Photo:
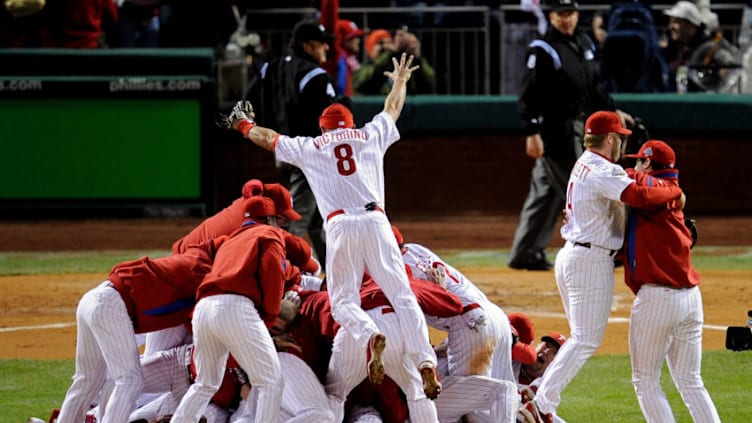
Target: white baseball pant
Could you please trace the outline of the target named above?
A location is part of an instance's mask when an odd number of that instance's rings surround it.
[[[600,248],[583,248],[567,242],[557,255],[555,262],[555,274],[564,309],[570,326],[570,337],[558,352],[544,374],[542,382],[534,400],[543,413],[554,413],[561,401],[561,393],[576,375],[588,359],[594,354],[601,343],[605,332],[613,298],[614,282],[614,265],[613,258],[607,251]]]
[[[292,354],[280,352],[279,357],[285,387],[283,392],[280,415],[280,423],[301,423],[310,422],[335,423],[335,416],[329,405],[329,401],[324,388],[309,365],[298,357]]]
[[[194,361],[197,371],[196,380],[181,401],[172,419],[173,423],[197,423],[210,400],[219,387],[224,376],[226,362],[231,352],[239,364],[246,372],[253,391],[258,392],[258,406],[256,410],[255,421],[262,422],[277,422],[284,384],[282,379],[278,357],[272,340],[252,301],[248,297],[231,294],[222,294],[202,298],[195,307],[193,319],[194,347]]]
[[[440,423],[456,423],[466,414],[466,421],[478,423],[514,423],[516,419],[517,409],[519,405],[519,398],[517,386],[507,381],[503,381],[485,376],[474,375],[470,376],[448,376],[442,380],[442,392],[435,402]],[[508,416],[500,415],[491,412],[498,403],[510,404]]]
[[[383,423],[381,415],[373,406],[369,406],[365,407],[364,406],[356,405],[351,410],[346,423]]]
[[[386,215],[377,211],[348,211],[331,219],[326,223],[327,243],[327,289],[329,293],[333,318],[362,346],[364,351],[369,339],[379,329],[361,308],[359,290],[364,272],[368,271],[383,291],[404,326],[405,351],[413,361],[415,367],[425,360],[436,364],[436,356],[431,346],[426,320],[410,287],[403,260]],[[387,345],[391,341],[387,338]]]
[[[434,403],[428,399],[423,391],[422,380],[417,368],[410,358],[406,356],[404,341],[406,336],[403,331],[404,327],[412,323],[403,323],[391,307],[377,307],[366,312],[388,340],[382,356],[386,375],[393,379],[406,395],[411,423],[437,422],[437,414]],[[335,417],[341,422],[344,415],[344,402],[348,394],[367,377],[367,367],[362,345],[353,338],[346,329],[341,328],[335,337],[327,377],[326,391],[330,398],[330,402],[335,412]]]
[[[117,423],[126,422],[144,383],[139,360],[139,354],[132,322],[121,296],[108,280],[83,295],[77,308],[77,329],[76,370],[70,387],[63,402],[57,423],[79,423],[84,420],[86,412],[104,385],[108,370],[114,382],[114,388],[108,400],[101,423]]]
[[[661,371],[664,360],[666,360],[673,380],[694,421],[712,423],[721,421],[715,406],[704,385],[701,375],[703,308],[701,294],[698,287],[686,289],[676,289],[658,285],[643,285],[638,292],[632,308],[629,331],[629,343],[632,368],[632,380],[640,407],[648,423],[671,423],[676,421],[660,382]]]
[[[178,346],[192,343],[192,337],[186,325],[181,324],[173,327],[147,333],[145,337],[145,346],[143,356],[146,357],[161,351],[165,351]]]
[[[190,373],[189,369],[191,353],[193,349],[193,344],[187,344],[156,352],[148,356],[144,356],[141,361],[142,370],[145,381],[141,396],[152,393],[164,393],[164,394],[131,413],[129,421],[144,419],[149,421],[158,416],[168,414],[173,414],[179,402],[190,387]]]

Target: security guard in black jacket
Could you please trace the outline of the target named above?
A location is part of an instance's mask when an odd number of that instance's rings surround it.
[[[255,67],[246,98],[251,101],[256,113],[256,121],[261,125],[292,136],[320,136],[319,117],[325,108],[337,101],[333,80],[320,65],[324,63],[334,37],[320,24],[314,20],[303,20],[294,26],[290,48],[282,55]],[[307,232],[318,260],[323,265],[325,261],[326,248],[323,221],[318,210],[314,196],[302,171],[295,167],[277,162],[278,167],[289,182],[289,189],[292,195],[294,208],[302,217],[300,221],[291,222],[288,231],[303,238]]]
[[[573,165],[583,150],[582,143],[585,117],[597,110],[615,110],[614,100],[609,96],[599,75],[594,45],[584,32],[576,30],[579,16],[578,5],[575,0],[552,0],[549,15],[550,26],[544,36],[531,42],[527,57],[527,71],[524,78],[518,106],[526,136],[526,151],[528,156],[536,159],[532,174],[529,192],[521,212],[510,255],[509,266],[516,269],[549,270],[554,266],[546,258],[545,249],[550,243],[553,231],[564,204],[567,182]],[[632,117],[622,111],[616,110],[629,125],[633,124]]]

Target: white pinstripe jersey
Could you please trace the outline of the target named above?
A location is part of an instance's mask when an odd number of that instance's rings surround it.
[[[623,168],[600,155],[590,151],[585,151],[576,162],[570,175],[567,187],[566,213],[568,221],[561,229],[561,237],[567,241],[587,243],[607,249],[618,250],[622,246],[624,234],[626,211],[626,207],[620,200],[621,193],[634,181],[629,178]]]
[[[481,304],[488,301],[488,299],[485,294],[459,271],[452,266],[442,261],[441,258],[429,249],[419,244],[409,243],[404,244],[405,251],[403,257],[404,261],[411,269],[415,277],[426,280],[429,279],[425,271],[431,267],[444,267],[446,274],[446,282],[448,291],[458,296],[462,302],[463,306],[475,303]]]
[[[384,208],[384,183],[383,158],[388,148],[399,139],[400,135],[393,119],[389,114],[382,112],[377,115],[361,129],[338,129],[314,138],[308,137],[291,137],[280,135],[275,146],[276,158],[298,167],[303,171],[316,198],[319,210],[323,218],[335,210],[343,209],[362,210],[367,203],[376,202]]]

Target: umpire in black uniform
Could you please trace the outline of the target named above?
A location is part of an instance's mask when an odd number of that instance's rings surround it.
[[[261,125],[292,136],[317,136],[321,134],[318,119],[325,108],[337,101],[333,81],[322,67],[334,38],[321,24],[314,20],[303,20],[294,26],[289,49],[281,55],[256,67],[247,96],[256,110],[256,121]],[[291,222],[288,231],[303,238],[307,232],[316,255],[322,266],[326,263],[326,247],[323,223],[314,196],[302,171],[290,165],[278,162],[277,166],[288,181],[294,208],[302,217],[299,221]]]
[[[527,71],[524,77],[518,105],[526,137],[526,154],[536,160],[532,173],[529,192],[521,212],[510,255],[509,266],[516,269],[549,270],[554,266],[546,258],[545,249],[551,241],[552,233],[564,206],[567,182],[573,165],[583,150],[582,143],[585,117],[597,110],[616,110],[613,99],[609,96],[599,75],[594,45],[584,32],[578,30],[579,9],[576,0],[551,0],[548,14],[550,25],[544,36],[535,40],[530,44],[527,56]],[[622,111],[616,111],[627,124],[633,124],[632,117]]]

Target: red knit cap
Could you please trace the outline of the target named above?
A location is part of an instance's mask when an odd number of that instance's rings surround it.
[[[325,129],[348,128],[353,128],[354,124],[353,115],[347,107],[338,103],[336,103],[329,106],[323,111],[319,121],[319,126]]]

